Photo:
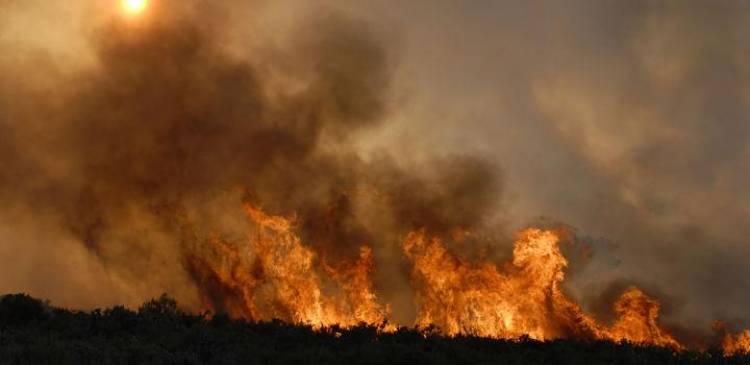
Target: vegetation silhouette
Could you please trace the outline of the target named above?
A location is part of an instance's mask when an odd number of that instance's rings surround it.
[[[361,325],[350,328],[333,327],[316,330],[308,326],[290,324],[279,321],[257,323],[231,319],[225,315],[191,314],[180,310],[176,301],[165,295],[144,303],[136,312],[121,306],[87,312],[57,308],[24,294],[13,294],[0,297],[0,364],[354,364],[680,364],[750,364],[750,355],[724,356],[720,350],[676,352],[672,349],[602,341],[559,340],[543,342],[522,338],[515,340],[500,340],[468,336],[446,337],[429,328],[421,330],[401,328],[393,332],[382,332],[383,327]]]

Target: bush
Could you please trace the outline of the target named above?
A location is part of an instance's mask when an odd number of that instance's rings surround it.
[[[15,326],[26,325],[31,322],[44,320],[46,317],[46,304],[25,294],[12,294],[0,297],[0,326]]]
[[[521,364],[652,364],[721,365],[750,364],[750,357],[742,355],[726,357],[719,352],[693,352],[677,353],[665,348],[636,346],[625,343],[561,340],[541,342],[527,338],[511,341],[464,336],[450,338],[441,336],[433,329],[418,330],[401,328],[392,333],[383,333],[381,328],[362,325],[351,328],[333,328],[317,331],[307,326],[298,326],[277,321],[258,323],[236,321],[220,314],[209,320],[206,315],[192,315],[179,311],[176,301],[166,296],[144,303],[136,313],[120,306],[86,313],[53,308],[27,295],[9,295],[0,298],[0,364],[300,364]]]

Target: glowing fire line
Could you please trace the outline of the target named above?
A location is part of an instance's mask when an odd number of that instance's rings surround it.
[[[618,318],[610,325],[599,323],[563,292],[561,287],[568,262],[560,250],[558,235],[552,231],[528,228],[517,235],[512,260],[502,267],[486,262],[469,262],[451,253],[437,237],[429,237],[424,230],[409,233],[401,243],[403,253],[412,266],[412,281],[416,297],[417,318],[414,326],[421,328],[431,327],[448,336],[469,335],[509,339],[525,336],[540,340],[563,338],[600,339],[663,346],[680,351],[686,349],[658,323],[660,303],[633,286],[626,290],[616,302],[613,309]],[[255,227],[244,244],[231,244],[216,237],[206,246],[207,252],[199,252],[189,259],[189,266],[203,285],[203,301],[208,308],[224,311],[232,316],[256,320],[278,319],[319,328],[333,326],[350,327],[361,323],[380,326],[383,331],[396,329],[395,325],[385,325],[390,318],[390,307],[381,303],[370,276],[375,269],[372,248],[362,245],[359,256],[350,262],[330,263],[323,259],[294,233],[294,221],[280,216],[269,215],[258,207],[246,204],[245,213]],[[750,330],[738,335],[726,334],[723,345],[727,354],[750,351]]]

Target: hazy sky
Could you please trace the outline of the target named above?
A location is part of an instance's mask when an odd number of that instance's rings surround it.
[[[205,26],[222,29],[221,45],[264,71],[266,67],[278,84],[295,83],[283,77],[283,70],[299,70],[304,60],[290,59],[287,52],[301,28],[307,33],[330,32],[325,23],[332,13],[377,40],[387,56],[387,86],[380,125],[353,133],[354,148],[346,150],[367,161],[388,154],[400,167],[458,154],[484,161],[501,180],[502,193],[485,195],[492,207],[485,220],[515,230],[543,219],[573,226],[582,242],[593,247],[593,256],[574,270],[569,290],[589,307],[612,282],[636,282],[667,300],[668,318],[707,328],[713,319],[750,320],[750,167],[750,4],[740,1],[321,1],[225,1],[223,21]],[[102,0],[0,0],[0,133],[0,154],[20,135],[29,137],[44,127],[33,106],[37,98],[56,98],[60,79],[75,80],[78,72],[97,67],[97,50],[108,43],[96,30],[117,15],[117,6]],[[24,200],[21,204],[5,196],[2,211],[6,224],[0,223],[0,260],[11,264],[0,269],[0,291],[29,291],[66,304],[89,306],[126,301],[137,303],[142,292],[107,272],[106,263],[81,246],[78,237],[39,227],[49,213],[37,208],[45,202]],[[46,149],[30,148],[12,160],[35,159],[35,166],[46,166]],[[93,291],[104,285],[112,288],[112,293],[96,299],[78,294],[87,287]],[[24,184],[5,176],[0,184]],[[25,140],[29,144],[54,142]],[[66,168],[46,170],[48,175]]]
[[[396,34],[401,58],[396,82],[406,96],[404,108],[396,112],[398,122],[384,140],[407,153],[446,153],[456,151],[479,154],[497,162],[505,177],[504,210],[511,221],[521,225],[537,215],[574,225],[580,235],[594,238],[595,256],[587,271],[575,277],[578,284],[599,286],[616,277],[652,285],[675,300],[675,312],[705,320],[724,317],[750,319],[745,308],[750,300],[750,273],[746,264],[750,251],[750,188],[750,122],[747,115],[750,100],[749,5],[742,2],[658,1],[488,1],[484,2],[416,1],[405,4],[382,4],[363,9],[346,1],[348,10]]]

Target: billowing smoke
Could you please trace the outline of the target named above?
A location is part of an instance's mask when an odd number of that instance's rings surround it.
[[[385,46],[365,24],[327,13],[306,19],[284,45],[272,51],[260,51],[247,60],[223,46],[229,36],[220,25],[227,9],[215,1],[190,1],[177,7],[169,2],[154,2],[145,19],[114,17],[92,31],[89,39],[95,62],[87,69],[44,82],[44,91],[17,89],[29,82],[28,74],[54,71],[20,63],[5,66],[5,72],[23,76],[2,80],[2,164],[0,196],[10,206],[30,207],[24,214],[37,228],[64,236],[84,246],[109,273],[140,295],[153,295],[155,290],[169,291],[188,304],[196,302],[196,293],[205,290],[191,263],[214,235],[233,243],[245,241],[248,226],[242,208],[243,202],[257,205],[270,214],[292,217],[304,243],[336,259],[358,256],[361,244],[379,247],[380,275],[408,281],[400,262],[388,250],[398,252],[398,240],[411,230],[424,227],[435,233],[479,227],[499,197],[499,179],[487,163],[471,157],[445,157],[430,163],[402,165],[386,152],[365,162],[356,152],[353,136],[384,124],[389,110],[391,62]]]
[[[747,34],[748,6],[735,2],[515,2],[466,4],[444,1],[380,2],[328,1],[319,8],[292,1],[155,1],[141,20],[111,13],[118,5],[94,0],[77,2],[10,1],[0,4],[0,253],[0,291],[28,291],[74,307],[137,302],[165,291],[195,309],[209,301],[217,310],[233,304],[215,298],[240,292],[208,280],[200,259],[216,254],[211,241],[242,250],[254,225],[245,215],[248,203],[269,215],[292,220],[301,241],[328,262],[349,262],[361,258],[363,246],[373,247],[373,280],[381,303],[391,304],[392,319],[411,324],[416,316],[409,267],[399,243],[412,230],[425,228],[430,234],[456,238],[450,248],[466,257],[505,260],[510,255],[505,228],[561,221],[575,228],[566,292],[583,301],[585,309],[606,321],[618,294],[635,284],[667,302],[661,308],[674,333],[701,337],[678,327],[708,329],[714,319],[725,319],[738,328],[745,326],[750,280],[747,272],[750,141]]]
[[[488,157],[504,168],[505,190],[512,225],[523,225],[539,216],[573,225],[591,248],[587,266],[577,269],[568,288],[593,309],[606,296],[613,279],[644,286],[665,299],[674,298],[665,317],[675,322],[706,329],[719,317],[741,326],[748,320],[750,282],[748,268],[748,175],[750,135],[748,87],[748,5],[737,1],[628,1],[584,1],[496,2],[467,6],[446,1],[412,2],[395,12],[386,5],[348,5],[353,14],[373,14],[369,19],[402,24],[408,51],[396,77],[398,88],[416,91],[409,97],[414,106],[402,114],[416,125],[393,124],[385,137],[398,136],[391,145],[399,151],[467,151]]]

